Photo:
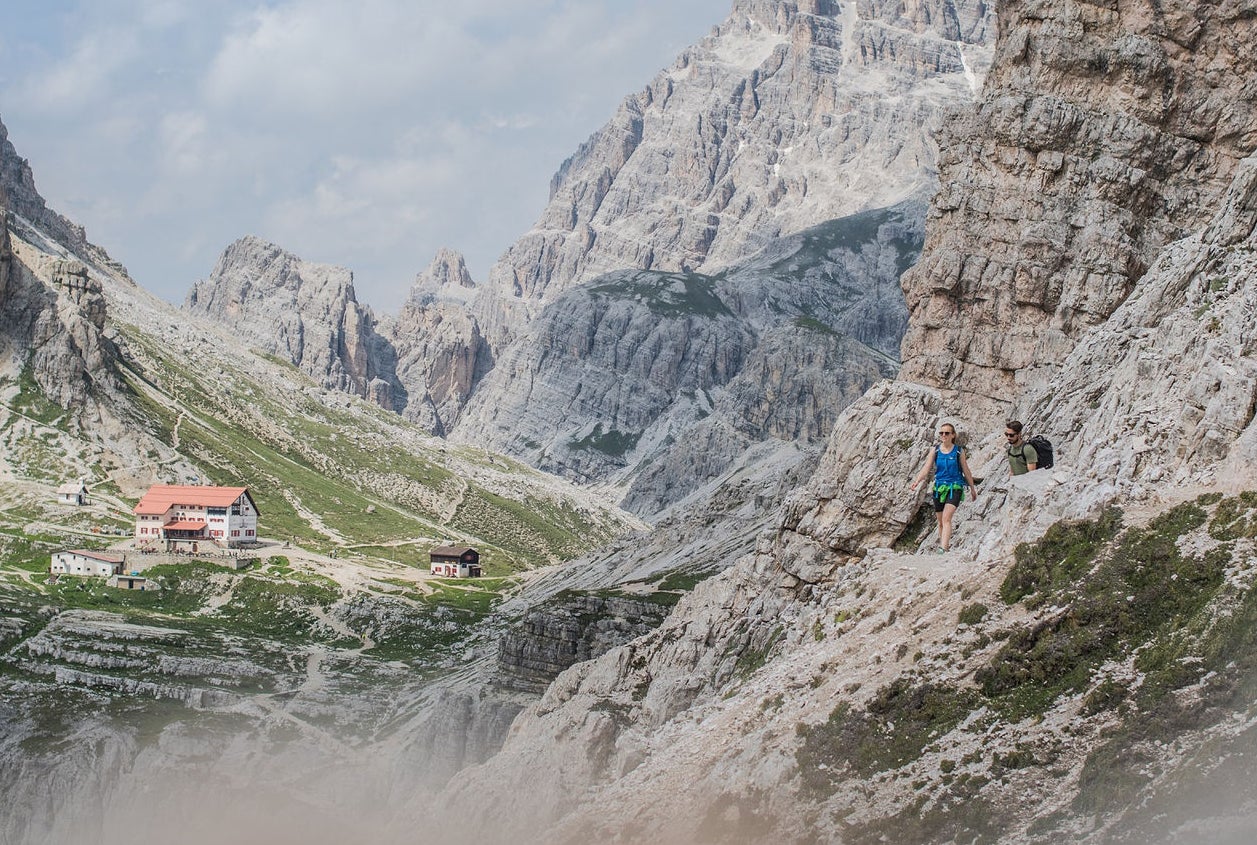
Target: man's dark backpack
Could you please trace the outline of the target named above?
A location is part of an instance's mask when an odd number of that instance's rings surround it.
[[[1038,461],[1036,465],[1036,469],[1042,469],[1051,468],[1054,463],[1054,453],[1052,443],[1045,437],[1041,435],[1035,435],[1026,442],[1033,447],[1038,457]]]

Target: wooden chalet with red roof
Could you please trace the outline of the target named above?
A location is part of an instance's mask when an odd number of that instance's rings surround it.
[[[464,546],[441,546],[431,550],[430,555],[430,571],[432,575],[458,578],[481,577],[482,571],[479,561],[479,552],[473,548]]]
[[[136,517],[135,538],[139,547],[163,551],[179,551],[198,552],[203,542],[219,547],[234,548],[257,543],[258,510],[246,487],[154,485],[141,499],[134,509]]]

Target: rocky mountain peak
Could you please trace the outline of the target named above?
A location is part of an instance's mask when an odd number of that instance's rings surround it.
[[[433,278],[444,285],[456,284],[461,287],[472,288],[476,286],[466,266],[464,258],[460,252],[443,248],[439,250],[433,262],[428,271]]]
[[[928,131],[946,106],[970,99],[986,65],[992,11],[982,1],[854,4],[749,1],[736,4],[729,18],[640,92],[626,99],[610,122],[590,138],[554,177],[550,202],[535,225],[490,271],[490,285],[500,296],[545,302],[573,285],[606,272],[627,269],[712,272],[751,255],[775,237],[867,209],[894,205],[933,180],[935,147]]]
[[[221,255],[209,279],[197,283],[189,294],[185,303],[188,307],[209,310],[220,307],[236,313],[242,304],[252,297],[281,294],[294,301],[331,298],[356,302],[351,271],[344,267],[308,262],[276,245],[249,234],[229,245]]]
[[[64,408],[82,409],[91,395],[94,384],[112,382],[116,349],[105,336],[107,309],[99,278],[92,269],[104,267],[129,283],[124,270],[97,247],[86,242],[84,230],[48,208],[35,186],[31,168],[10,143],[5,126],[0,122],[0,369],[10,374],[25,370],[49,399]]]
[[[124,266],[112,259],[104,250],[88,241],[84,228],[49,208],[36,188],[33,174],[27,160],[19,155],[9,139],[7,128],[0,122],[0,195],[6,198],[4,203],[9,213],[9,225],[21,230],[23,236],[46,246],[48,252],[65,252],[90,265],[95,265],[105,269],[126,282],[133,284]]]
[[[396,400],[398,389],[391,381],[391,373],[378,371],[372,351],[375,343],[373,314],[356,300],[351,271],[342,267],[305,261],[276,245],[251,235],[231,243],[220,257],[210,277],[195,284],[183,306],[192,313],[209,316],[232,327],[242,340],[293,362],[325,386],[370,398],[387,408],[400,409]]]
[[[36,189],[33,175],[27,160],[19,156],[9,139],[7,128],[0,122],[0,188],[7,200],[4,204],[8,210],[36,225],[63,247],[79,254],[85,251],[87,245],[84,229],[48,208],[44,199]]]
[[[830,0],[803,0],[803,2],[774,0],[737,0],[733,5],[729,18],[716,28],[717,32],[725,31],[728,27],[737,27],[751,25],[759,25],[784,34],[790,30],[802,16],[830,16],[839,13],[839,4]]]
[[[467,268],[464,257],[460,252],[447,248],[440,248],[427,269],[417,276],[410,295],[411,302],[427,297],[446,295],[458,297],[476,289],[476,285]]]

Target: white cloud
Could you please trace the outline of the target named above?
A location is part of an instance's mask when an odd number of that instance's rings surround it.
[[[165,116],[161,122],[160,132],[165,166],[170,175],[200,176],[204,171],[207,157],[211,154],[206,145],[207,120],[202,114],[194,112],[177,112]]]
[[[16,0],[30,7],[2,37],[0,92],[6,125],[51,205],[81,223],[145,285],[178,301],[193,281],[208,274],[221,249],[240,235],[256,233],[312,260],[343,264],[356,271],[360,297],[385,310],[401,300],[409,283],[442,245],[465,251],[473,273],[483,279],[490,265],[541,213],[553,170],[611,115],[624,96],[645,86],[675,55],[727,15],[731,0],[519,0],[515,2],[412,0],[219,0],[78,0],[74,15],[55,14],[35,0]]]
[[[210,67],[205,84],[206,99],[220,109],[263,108],[279,114],[294,113],[325,117],[329,112],[354,113],[383,106],[406,107],[405,98],[426,88],[440,86],[459,57],[472,51],[474,45],[460,27],[461,15],[426,15],[417,12],[412,3],[378,0],[352,4],[327,0],[306,0],[260,9],[238,21]]]
[[[65,111],[77,109],[107,93],[114,74],[134,59],[138,52],[138,44],[133,33],[125,29],[86,34],[65,58],[41,74],[29,78],[25,93],[30,100],[51,111]]]
[[[195,12],[199,5],[197,0],[149,0],[139,4],[136,18],[144,28],[156,30],[167,30],[175,26],[186,23],[195,16]]]

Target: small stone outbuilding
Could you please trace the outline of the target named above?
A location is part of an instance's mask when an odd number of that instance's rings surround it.
[[[80,506],[87,504],[88,500],[88,490],[82,482],[62,484],[57,491],[57,499],[59,503]]]
[[[108,579],[107,586],[126,590],[151,591],[160,590],[161,586],[147,577],[134,573],[129,574],[115,574]]]

